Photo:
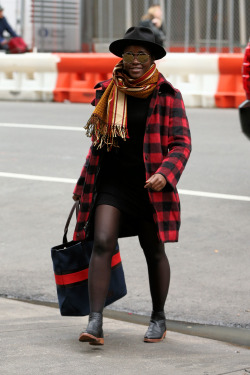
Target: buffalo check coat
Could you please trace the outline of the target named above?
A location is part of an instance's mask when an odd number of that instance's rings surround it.
[[[185,111],[184,105],[180,91],[176,89],[159,73],[158,83],[154,91],[150,102],[145,131],[143,152],[146,174],[146,179],[156,173],[162,174],[166,179],[167,183],[163,190],[159,192],[148,190],[150,200],[154,209],[154,220],[157,225],[159,239],[163,242],[174,242],[178,241],[178,237],[180,225],[180,203],[176,185],[183,171],[189,157],[191,150],[191,140],[189,126]],[[96,177],[101,161],[101,151],[96,149],[93,145],[91,146],[81,173],[74,190],[74,194],[80,196],[80,209],[74,234],[74,241],[85,239],[88,220],[93,206],[95,194],[95,185]],[[96,105],[101,94],[107,87],[111,80],[98,83],[94,88],[100,88],[97,91],[97,98],[91,103]]]

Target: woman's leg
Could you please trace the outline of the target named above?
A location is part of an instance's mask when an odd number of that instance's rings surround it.
[[[144,221],[141,226],[139,237],[140,244],[144,252],[146,258],[148,270],[150,290],[151,294],[153,311],[158,312],[164,311],[164,307],[168,292],[169,288],[170,280],[170,268],[167,256],[166,255],[163,243],[159,241],[157,234],[156,226],[154,222]]]
[[[95,215],[94,234],[94,244],[89,269],[89,287],[90,309],[91,312],[96,312],[100,313],[103,311],[104,305],[108,291],[110,281],[112,256],[116,246],[120,227],[121,213],[117,208],[107,205],[100,205],[96,207]]]
[[[103,315],[102,313],[109,287],[111,271],[111,261],[116,245],[119,231],[121,215],[120,211],[114,207],[107,205],[100,205],[96,207],[95,216],[94,239],[94,243],[89,268],[89,276],[88,280],[90,308],[89,321],[86,330],[80,334],[79,341],[84,342],[88,342],[92,345],[103,345],[104,343],[102,324],[103,324]]]
[[[156,227],[154,222],[150,222],[144,221],[139,235],[139,240],[147,261],[149,280],[152,303],[152,313],[148,329],[144,337],[144,342],[155,343],[162,341],[165,337],[167,328],[165,318],[164,307],[168,292],[170,280],[170,266],[167,257],[165,253],[164,244],[158,240]]]

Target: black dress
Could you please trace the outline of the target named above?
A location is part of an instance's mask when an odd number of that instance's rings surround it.
[[[129,138],[125,141],[122,139],[119,140],[119,148],[113,147],[111,151],[104,154],[101,164],[100,172],[98,177],[96,205],[104,204],[113,206],[117,208],[124,214],[129,217],[129,221],[134,223],[143,218],[145,219],[152,220],[152,215],[153,211],[152,206],[149,200],[148,191],[144,187],[146,179],[145,174],[145,167],[143,157],[143,145],[146,123],[151,95],[145,99],[136,98],[127,95],[127,122]]]

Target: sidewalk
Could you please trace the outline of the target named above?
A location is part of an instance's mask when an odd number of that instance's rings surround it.
[[[0,346],[1,352],[0,373],[6,375],[46,375],[50,374],[71,375],[87,375],[91,374],[100,375],[132,375],[153,374],[184,375],[188,374],[195,375],[225,374],[244,375],[250,374],[250,350],[217,341],[172,332],[168,332],[165,340],[158,344],[147,344],[142,341],[146,328],[142,325],[104,318],[104,324],[105,342],[104,346],[97,347],[77,341],[80,331],[87,325],[87,317],[81,318],[61,317],[58,309],[23,302],[0,298]]]

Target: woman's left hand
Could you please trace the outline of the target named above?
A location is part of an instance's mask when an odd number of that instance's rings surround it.
[[[158,173],[157,173],[153,175],[147,180],[145,185],[144,188],[149,188],[155,191],[161,191],[165,186],[167,182],[164,176]]]

